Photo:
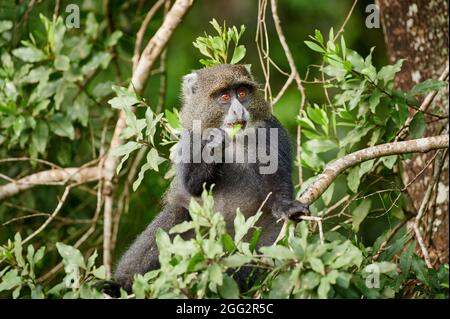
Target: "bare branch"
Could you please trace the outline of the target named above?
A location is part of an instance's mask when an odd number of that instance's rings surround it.
[[[299,110],[299,115],[301,114],[305,104],[306,100],[306,96],[304,88],[301,79],[291,52],[288,45],[281,26],[281,22],[278,13],[277,9],[276,0],[271,0],[271,4],[272,16],[275,24],[275,28],[286,57],[288,61],[291,70],[291,74],[281,92],[280,93],[284,90],[286,90],[289,85],[289,81],[292,76],[296,82],[298,91],[299,91],[301,96],[301,100]],[[296,139],[297,147],[297,159],[300,160],[301,154],[301,127],[302,126],[298,125],[297,130],[297,141]],[[299,185],[303,182],[302,166],[298,164]],[[278,101],[281,96],[278,94],[275,101]]]
[[[425,138],[407,141],[388,143],[371,147],[349,154],[327,165],[325,169],[306,190],[305,192],[301,194],[299,201],[308,204],[313,202],[320,197],[337,177],[341,173],[348,168],[355,165],[368,160],[385,156],[410,153],[425,152],[432,150],[446,148],[449,144],[449,136],[447,135],[438,136]]]
[[[70,182],[74,182],[78,184],[94,181],[99,179],[99,169],[96,167],[87,167],[83,168],[77,167],[73,167],[73,168],[57,169],[43,171],[24,177],[16,181],[0,186],[0,200],[17,194],[22,191],[32,188],[38,185],[64,185]]]
[[[133,64],[133,70],[135,70],[138,64],[139,60],[145,33],[151,20],[156,13],[163,4],[164,4],[165,0],[159,0],[154,4],[148,12],[141,25],[137,33],[136,38],[134,53],[132,60]]]

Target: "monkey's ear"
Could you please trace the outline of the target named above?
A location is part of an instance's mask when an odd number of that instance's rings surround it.
[[[197,73],[192,73],[188,74],[183,77],[182,89],[185,97],[190,97],[190,96],[195,94],[197,90],[198,86],[198,77]]]

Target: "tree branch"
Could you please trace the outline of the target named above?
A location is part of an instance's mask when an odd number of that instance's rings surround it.
[[[371,147],[349,154],[327,165],[325,169],[306,190],[306,191],[301,194],[299,201],[306,204],[310,204],[320,197],[337,177],[345,170],[350,167],[368,160],[385,156],[401,154],[422,152],[422,153],[437,149],[445,148],[449,146],[449,135],[442,135],[440,136],[430,137],[407,141],[388,143]]]
[[[74,182],[78,184],[94,181],[99,179],[99,167],[83,167],[85,168],[76,167],[72,168],[58,169],[53,169],[39,172],[22,178],[16,181],[0,186],[0,200],[17,194],[22,191],[32,188],[38,185],[64,185],[70,182]]]
[[[135,70],[138,64],[140,57],[140,53],[142,48],[142,44],[144,39],[145,32],[148,28],[148,26],[151,20],[155,14],[164,3],[165,0],[159,0],[151,7],[143,21],[138,31],[135,44],[134,53],[132,60],[133,64],[133,70]]]

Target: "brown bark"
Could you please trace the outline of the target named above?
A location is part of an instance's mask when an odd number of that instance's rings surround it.
[[[417,83],[430,79],[437,79],[448,63],[448,46],[449,42],[448,33],[448,0],[378,0],[389,59],[393,62],[401,58],[406,59],[403,69],[396,78],[396,87],[405,90],[409,90]],[[448,242],[449,233],[448,214],[448,205],[449,201],[448,190],[448,160],[442,172],[434,196],[436,203],[431,202],[424,218],[424,232],[428,227],[427,222],[433,223],[430,226],[431,231],[430,252],[432,261],[437,263],[448,262],[449,247]],[[408,189],[416,209],[419,208],[422,200],[431,178],[433,168],[431,165]],[[422,170],[424,165],[431,158],[432,154],[417,154],[411,160],[404,163],[405,170],[404,177],[406,183],[411,180]],[[428,111],[441,114],[448,114],[448,88],[439,92]],[[448,120],[437,120],[426,115],[427,125],[425,136],[432,136],[441,134],[448,125]]]

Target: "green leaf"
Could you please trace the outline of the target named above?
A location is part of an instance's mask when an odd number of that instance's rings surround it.
[[[209,275],[210,285],[211,286],[209,286],[212,291],[216,292],[215,286],[221,286],[223,283],[223,277],[222,273],[221,268],[218,264],[211,264],[208,268],[207,270]]]
[[[318,297],[321,299],[326,299],[328,298],[328,294],[330,290],[331,286],[327,278],[325,277],[323,277],[320,282],[320,284],[318,288]]]
[[[27,75],[22,78],[23,83],[39,83],[37,82],[43,83],[47,82],[50,74],[52,73],[52,70],[43,66],[39,66],[39,67],[32,69]]]
[[[0,292],[2,291],[6,291],[11,290],[16,287],[21,285],[21,278],[18,274],[17,268],[12,270],[8,271],[5,275],[2,276],[0,284]]]
[[[63,55],[58,55],[55,59],[54,65],[56,70],[63,71],[67,71],[70,67],[70,61],[68,57]]]
[[[415,251],[416,244],[416,240],[413,240],[402,254],[399,261],[401,273],[402,272],[406,277],[409,273],[411,268],[413,256]]]
[[[165,117],[172,128],[180,128],[181,126],[178,113],[176,109],[175,109],[172,111],[168,109],[165,109]]]
[[[317,258],[313,257],[310,257],[308,260],[312,269],[316,272],[322,275],[325,275],[325,268],[321,260]]]
[[[379,80],[383,80],[385,84],[393,80],[396,74],[397,73],[401,71],[402,66],[404,59],[400,59],[393,65],[384,66],[379,72],[378,71],[377,77]]]
[[[352,280],[352,275],[348,273],[344,272],[339,272],[338,276],[336,279],[336,283],[340,286],[345,289],[348,289],[350,284],[351,278]]]
[[[78,120],[81,125],[85,127],[87,127],[88,122],[89,118],[89,108],[88,103],[89,103],[85,94],[80,94],[73,103],[72,112],[68,113],[72,121],[77,120]]]
[[[259,218],[262,214],[262,211],[260,211],[256,214],[250,217],[246,220],[242,213],[241,213],[239,207],[236,211],[236,215],[234,221],[235,234],[234,239],[235,243],[239,243],[242,239],[255,224]]]
[[[426,126],[425,117],[423,113],[422,112],[418,112],[414,115],[413,119],[410,124],[409,130],[409,134],[413,140],[414,139],[421,138],[425,132]]]
[[[41,261],[44,256],[45,251],[46,247],[44,246],[43,246],[39,248],[35,254],[34,253],[33,261],[35,264]]]
[[[22,240],[20,234],[21,233],[16,233],[14,237],[14,254],[16,261],[17,262],[19,266],[24,267],[25,265],[25,260],[23,259],[22,250]]]
[[[36,48],[32,47],[22,47],[12,51],[12,54],[18,58],[25,62],[29,62],[33,63],[36,62],[40,62],[46,59],[46,57],[44,53],[40,50]]]
[[[371,125],[369,126],[363,127],[359,127],[352,130],[348,133],[344,139],[340,140],[339,145],[341,147],[351,146],[352,145],[360,141],[362,137],[364,137],[368,132],[374,128],[375,127]]]
[[[311,120],[320,125],[321,125],[327,135],[328,133],[328,126],[329,122],[326,111],[322,109],[317,105],[314,105],[314,107],[307,107],[306,110],[308,116]]]
[[[365,219],[369,212],[371,207],[371,200],[365,199],[353,210],[352,215],[352,229],[355,233],[359,231],[359,227],[362,221]]]
[[[106,39],[105,44],[106,47],[112,47],[116,45],[121,37],[123,36],[123,32],[119,30],[116,30]]]
[[[359,175],[361,177],[363,176],[372,169],[373,165],[374,165],[375,159],[373,159],[364,162],[360,164]]]
[[[139,103],[139,101],[135,94],[127,89],[122,87],[114,86],[113,84],[112,89],[116,92],[117,96],[109,100],[108,102],[111,106],[112,107],[118,109],[122,109],[127,108]]]
[[[232,253],[236,248],[236,247],[232,238],[228,233],[226,233],[222,235],[221,240],[222,238],[222,243],[225,250],[226,251],[230,253]]]
[[[423,95],[428,93],[432,91],[435,91],[447,86],[447,82],[431,79],[429,79],[425,81],[417,84],[411,89],[410,93],[413,95]]]
[[[350,190],[354,193],[356,193],[358,190],[360,183],[360,168],[359,166],[355,166],[349,170],[349,172],[347,176],[347,184]]]
[[[49,134],[49,132],[47,124],[43,121],[39,120],[37,123],[35,128],[32,133],[32,142],[34,146],[39,153],[44,154],[47,145]]]
[[[140,148],[141,144],[138,143],[133,141],[130,141],[125,144],[119,146],[112,150],[112,155],[115,156],[123,156],[123,157],[116,170],[117,175],[119,173],[122,167],[125,162],[129,157],[132,152]]]
[[[141,144],[133,141],[130,141],[125,144],[119,146],[113,149],[111,153],[112,153],[113,156],[122,156],[130,153],[140,148],[141,146]]]
[[[223,284],[220,286],[218,288],[219,293],[222,298],[227,299],[238,299],[240,291],[238,286],[234,279],[229,276],[230,275],[224,274],[223,277]]]
[[[310,290],[314,288],[319,285],[321,277],[319,274],[313,271],[308,271],[306,274],[301,276],[301,283],[303,288],[306,289]]]
[[[325,53],[325,51],[322,47],[315,43],[311,41],[304,41],[304,42],[311,50],[321,53]]]
[[[67,137],[71,139],[72,141],[75,137],[75,131],[71,121],[65,116],[60,113],[58,113],[53,115],[49,123],[50,129],[53,133],[59,136],[63,137]]]
[[[245,46],[241,45],[237,46],[239,47],[236,47],[235,51],[234,51],[232,59],[230,63],[232,64],[236,64],[243,59],[246,53],[246,49]]]
[[[59,253],[63,259],[64,264],[67,265],[71,265],[79,267],[85,269],[86,267],[83,256],[82,255],[80,251],[74,247],[65,244],[60,242],[56,242],[56,247]]]
[[[322,195],[322,200],[323,200],[325,205],[329,205],[332,199],[334,191],[335,185],[335,183],[332,183]]]
[[[336,142],[332,140],[323,140],[313,139],[315,140],[310,140],[305,143],[304,147],[308,150],[313,153],[321,153],[329,151],[338,148],[338,146]]]
[[[147,154],[147,158],[146,156],[147,162],[143,165],[142,165],[138,175],[138,177],[132,186],[134,192],[138,188],[142,181],[144,177],[145,172],[150,169],[152,169],[156,171],[158,171],[158,165],[165,161],[165,159],[160,157],[156,149],[152,148]]]
[[[92,273],[96,278],[104,280],[105,278],[106,280],[106,270],[104,265],[101,266],[93,270]]]
[[[195,228],[195,224],[193,222],[189,221],[185,221],[181,223],[176,225],[169,230],[169,234],[179,233],[183,233]]]
[[[374,91],[369,98],[369,107],[371,112],[374,113],[376,112],[376,109],[380,102],[381,98],[383,95],[383,93],[382,92],[378,90],[374,90]]]
[[[110,61],[111,61],[112,57],[111,53],[107,52],[96,52],[89,61],[82,66],[81,71],[82,74],[87,75],[92,72],[93,72],[101,66],[104,70],[108,66]]]
[[[347,54],[347,50],[345,40],[343,34],[341,37],[341,45],[342,55],[343,59],[345,59]]]
[[[235,254],[224,258],[223,260],[223,264],[228,267],[233,268],[237,268],[250,262],[251,262],[251,258],[247,256],[239,254]]]
[[[431,285],[429,278],[428,269],[425,262],[421,258],[416,255],[413,255],[412,262],[411,266],[416,275],[418,280],[419,280],[426,285],[429,286]]]
[[[9,30],[13,27],[13,23],[10,21],[2,20],[4,21],[0,21],[0,33],[4,33],[2,32]]]
[[[274,258],[282,260],[289,259],[296,259],[295,253],[286,247],[278,245],[274,245],[276,246],[269,246],[260,248],[261,253],[267,257],[270,258]]]
[[[85,31],[88,36],[93,39],[95,39],[98,37],[99,31],[99,25],[97,21],[93,12],[89,12],[86,19],[86,27],[85,25],[86,30]]]
[[[276,277],[272,284],[269,294],[269,299],[287,299],[290,295],[294,286],[298,280],[298,277],[300,269],[301,268],[297,267],[292,270],[284,273]]]
[[[159,156],[158,151],[154,148],[152,148],[147,155],[147,162],[153,170],[158,171],[158,167],[161,163],[165,161],[165,159]]]
[[[382,158],[382,161],[385,166],[389,169],[392,169],[397,160],[398,156],[396,155],[392,155],[390,156],[386,156]]]
[[[315,30],[315,39],[321,44],[323,44],[323,36],[320,30],[316,29]]]
[[[249,248],[251,252],[255,251],[256,248],[261,235],[262,230],[261,227],[256,227],[254,231],[250,240],[250,244]]]

